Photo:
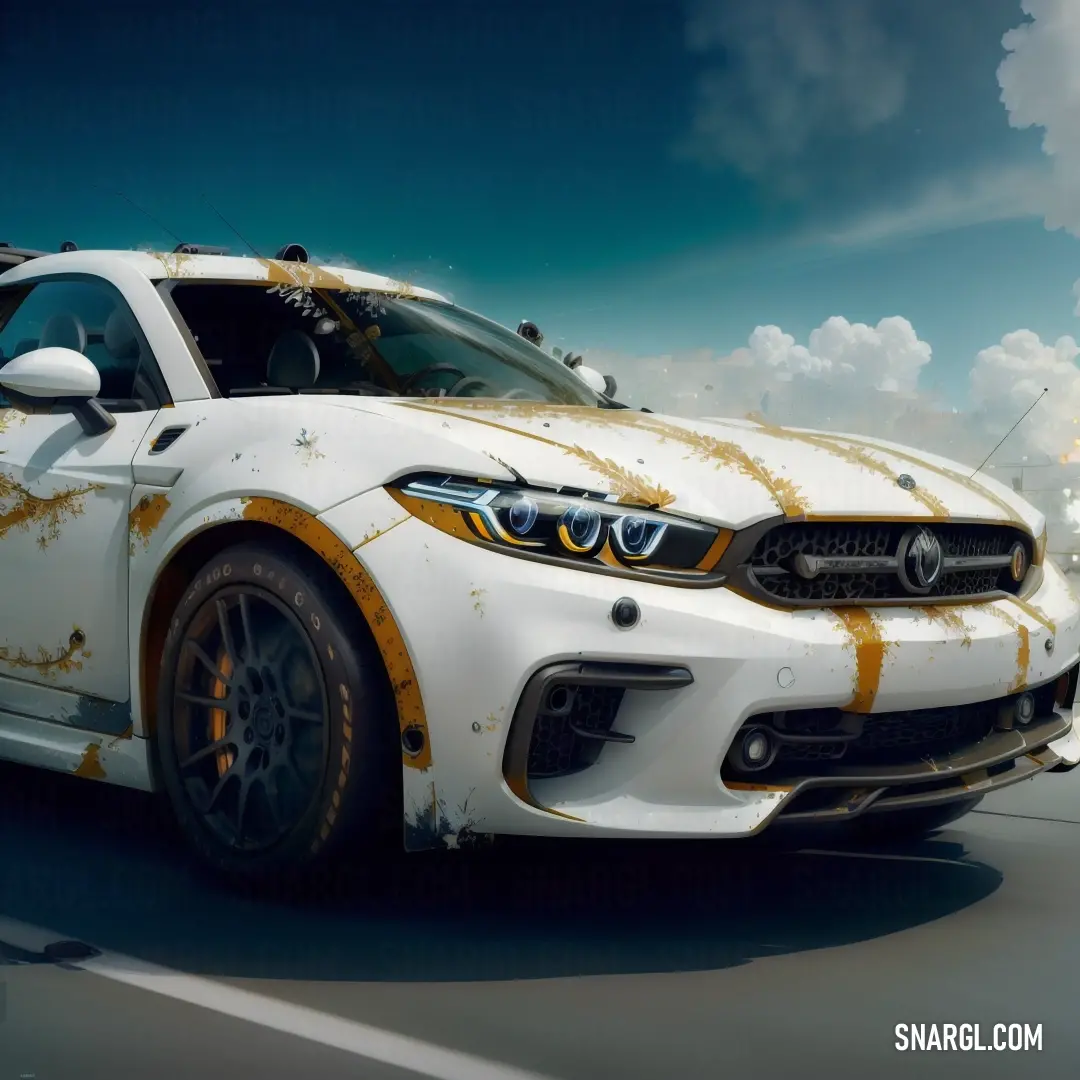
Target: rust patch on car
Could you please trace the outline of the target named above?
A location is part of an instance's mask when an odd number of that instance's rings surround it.
[[[385,488],[388,494],[414,517],[449,535],[472,542],[476,539],[464,522],[459,511],[444,504],[405,494],[394,488]]]
[[[469,596],[473,603],[473,609],[482,619],[484,615],[484,598],[487,590],[479,587],[475,587],[469,591]]]
[[[28,414],[20,412],[14,409],[5,409],[0,411],[0,436],[6,433],[11,423],[18,419],[21,427],[28,421]]]
[[[626,469],[610,458],[603,457],[576,444],[564,451],[576,457],[596,473],[604,477],[612,494],[617,495],[620,503],[632,505],[666,507],[676,502],[674,494],[643,476]]]
[[[22,647],[14,650],[6,646],[0,646],[0,663],[26,670],[31,670],[41,675],[69,672],[82,669],[82,658],[89,658],[92,654],[86,647],[86,638],[82,630],[76,627],[70,636],[67,646],[52,652],[44,646],[39,646],[34,656],[28,655]]]
[[[350,292],[350,287],[341,276],[320,266],[307,263],[285,262],[258,257],[257,262],[267,270],[267,282],[278,285],[292,286],[299,290],[308,291],[316,289],[325,289]]]
[[[580,427],[599,426],[618,428],[636,433],[651,433],[662,442],[673,442],[687,450],[689,456],[719,468],[730,467],[764,486],[787,517],[800,518],[810,511],[809,504],[794,482],[773,472],[761,459],[752,457],[736,443],[715,438],[645,414],[624,415],[624,410],[600,410],[590,406],[559,407],[537,402],[501,402],[494,406],[485,401],[486,411],[498,418],[542,418],[568,420]],[[573,456],[612,483],[622,484],[626,500],[642,505],[671,505],[676,499],[656,485],[639,477],[613,462],[620,475],[613,478],[608,460],[576,444],[569,446],[530,430],[510,427],[480,416],[470,415],[459,399],[432,399],[431,403],[400,403],[400,407],[411,408],[435,414],[448,412],[460,419],[492,427],[502,432],[532,439]],[[657,498],[658,494],[671,496],[666,504]],[[627,490],[628,478],[632,478],[632,486]],[[446,400],[446,405],[434,404]]]
[[[948,632],[960,637],[962,646],[970,648],[972,644],[972,627],[964,620],[963,609],[949,606],[928,606],[913,607],[913,610]]]
[[[129,515],[130,552],[134,554],[136,541],[141,541],[144,549],[148,548],[152,534],[158,527],[171,504],[167,496],[163,494],[143,495]]]
[[[1034,566],[1042,566],[1044,563],[1048,537],[1046,525],[1035,542],[1032,561]]]
[[[73,771],[74,775],[89,779],[102,780],[106,779],[106,773],[100,761],[100,743],[91,743],[86,746],[79,764]]]
[[[306,429],[301,429],[299,437],[294,441],[293,445],[301,459],[302,465],[309,465],[314,461],[325,457],[324,453],[317,449],[319,435],[309,434]]]
[[[787,517],[800,519],[811,510],[806,498],[794,482],[773,472],[760,457],[751,457],[749,453],[735,442],[723,440],[647,415],[633,417],[633,428],[651,432],[663,442],[672,441],[688,450],[690,456],[717,468],[730,467],[765,487]]]
[[[890,647],[882,638],[880,623],[871,612],[863,608],[852,607],[832,608],[832,613],[838,621],[855,655],[855,670],[852,677],[853,697],[846,709],[858,713],[869,713],[872,709],[879,687],[885,659]]]
[[[152,251],[147,253],[162,264],[167,278],[174,279],[187,276],[186,270],[194,265],[190,254],[179,252],[164,252]]]
[[[364,533],[360,541],[353,550],[357,550],[362,547],[376,540],[410,519],[411,515],[397,519],[379,530],[373,527],[372,530]]]
[[[990,604],[984,609],[990,614],[997,618],[1017,633],[1016,675],[1007,689],[1007,693],[1014,693],[1023,690],[1027,684],[1030,659],[1030,633],[1028,628],[1012,615],[995,604]]]
[[[866,447],[839,442],[839,438],[796,431],[769,424],[760,414],[750,413],[747,418],[753,421],[763,433],[775,438],[791,440],[820,449],[835,457],[880,476],[895,484],[896,474],[886,463],[873,456]],[[940,498],[922,488],[917,488],[906,493],[921,504],[935,519],[948,519],[951,514]]]
[[[1017,510],[1003,499],[961,471],[940,466],[927,461],[923,458],[899,449],[881,447],[864,439],[853,436],[845,436],[845,441],[852,445],[858,446],[908,462],[959,485],[972,493],[994,504],[1005,516],[1007,523],[1014,524],[1030,535],[1030,528],[1018,518]]]
[[[425,710],[416,674],[402,634],[381,592],[355,555],[327,526],[311,515],[295,506],[266,497],[251,497],[243,504],[243,519],[272,525],[290,533],[321,557],[345,585],[367,621],[389,676],[396,704],[400,732],[404,738],[407,729],[414,735],[409,744],[415,746],[417,734],[422,744],[415,753],[402,753],[402,764],[408,768],[425,770],[432,765],[432,754]]]
[[[436,407],[441,412],[457,413],[462,419],[480,419],[468,414],[474,412],[486,414],[488,423],[497,420],[567,420],[584,427],[635,426],[618,416],[624,410],[601,410],[591,405],[560,405],[551,402],[507,399],[500,400],[453,398],[430,398],[423,404]],[[636,420],[639,414],[634,414],[631,420]]]
[[[472,732],[479,734],[484,732],[491,733],[499,731],[501,720],[493,713],[489,713],[484,722],[476,721],[472,722]]]
[[[1033,620],[1041,625],[1050,632],[1050,634],[1056,636],[1057,630],[1056,623],[1039,608],[1026,601],[1015,596],[1010,596],[1009,599],[1014,605],[1018,607]]]
[[[10,502],[10,507],[0,514],[0,540],[14,528],[28,533],[36,526],[39,534],[37,540],[38,547],[43,549],[60,536],[61,527],[70,519],[84,514],[84,499],[88,493],[105,489],[103,484],[91,484],[81,488],[70,488],[59,491],[48,497],[38,496],[6,474],[0,472],[0,504]]]

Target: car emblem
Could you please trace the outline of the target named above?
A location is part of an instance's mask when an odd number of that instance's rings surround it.
[[[1025,576],[1028,568],[1028,558],[1026,548],[1021,542],[1017,541],[1013,546],[1010,552],[1010,562],[1009,566],[1011,575],[1014,582],[1020,583]]]
[[[896,483],[904,490],[907,491],[911,491],[915,489],[917,485],[913,477],[906,473],[898,476]]]
[[[944,566],[944,553],[939,539],[928,529],[920,527],[907,532],[901,539],[897,554],[898,572],[902,584],[909,593],[928,594],[941,577]]]

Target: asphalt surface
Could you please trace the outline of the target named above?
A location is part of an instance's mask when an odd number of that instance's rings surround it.
[[[219,1078],[481,1076],[475,1061],[455,1064],[438,1057],[441,1047],[561,1080],[796,1076],[815,1066],[880,1077],[1073,1077],[1080,1057],[1076,986],[1080,956],[1080,772],[1041,777],[985,800],[980,810],[916,849],[845,851],[835,832],[804,834],[801,854],[768,849],[754,843],[527,845],[499,853],[415,856],[384,870],[374,888],[359,865],[318,900],[250,899],[226,892],[199,877],[146,797],[71,778],[0,766],[0,941],[0,1076],[0,1080],[176,1077]],[[984,1043],[997,1023],[1042,1024],[1042,1051],[898,1052],[894,1046],[897,1023],[981,1023]],[[59,936],[212,981],[177,980],[171,996],[52,960],[39,950]],[[11,943],[10,920],[43,928],[39,943]],[[424,1040],[399,1059],[380,1031]],[[256,1010],[259,1022],[236,1018],[236,1002]],[[336,1017],[355,1022],[339,1040]]]

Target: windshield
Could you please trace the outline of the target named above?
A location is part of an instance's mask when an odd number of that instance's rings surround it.
[[[601,400],[582,380],[563,365],[509,330],[450,304],[372,292],[365,293],[232,283],[176,282],[170,293],[224,397],[297,391],[419,397],[515,398],[560,404],[597,406]]]

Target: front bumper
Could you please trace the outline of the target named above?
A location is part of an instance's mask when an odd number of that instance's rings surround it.
[[[755,832],[779,817],[838,817],[941,802],[1001,787],[1062,763],[1051,745],[1072,742],[1070,708],[1042,710],[1023,731],[993,732],[924,761],[916,746],[908,759],[842,774],[835,766],[763,784],[731,779],[724,762],[744,723],[759,715],[796,710],[843,710],[870,715],[956,707],[1013,698],[1027,687],[1050,685],[1080,661],[1080,608],[1061,573],[1048,564],[1039,588],[1024,602],[1001,600],[962,607],[787,611],[770,608],[723,588],[695,590],[603,577],[482,550],[410,517],[356,551],[385,597],[411,654],[426,709],[433,764],[424,772],[405,768],[407,822],[428,814],[442,818],[439,838],[464,832],[575,836],[656,837],[740,836]],[[604,742],[582,767],[530,774],[522,737],[535,677],[554,666],[585,664],[688,674],[656,685],[626,684],[610,718],[594,707],[593,724],[627,738]],[[342,534],[367,532],[374,513],[359,500],[336,511],[334,525]],[[637,601],[642,618],[631,630],[620,630],[611,619],[612,606],[623,596]]]

